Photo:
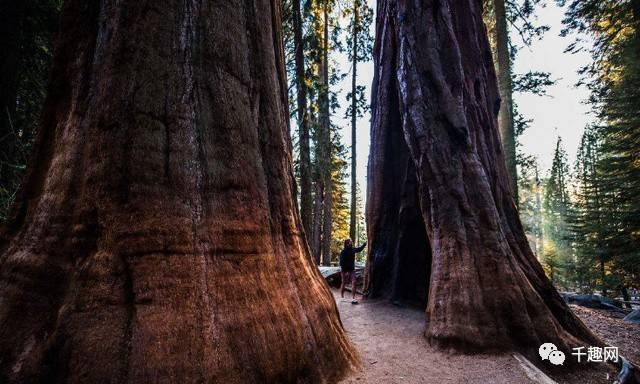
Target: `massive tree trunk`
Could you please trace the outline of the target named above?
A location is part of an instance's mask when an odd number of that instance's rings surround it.
[[[172,0],[161,5],[148,1],[67,0],[54,62],[52,83],[43,116],[35,159],[9,225],[3,232],[0,275],[0,381],[9,383],[64,382],[102,383],[187,382],[251,383],[260,382],[333,382],[353,365],[356,357],[343,332],[333,298],[312,263],[293,196],[293,175],[287,123],[286,92],[278,3],[274,0],[198,2]]]
[[[380,0],[378,6],[373,107],[373,120],[367,208],[370,248],[368,281],[370,293],[393,295],[393,287],[407,275],[415,281],[413,297],[420,297],[428,286],[426,337],[435,345],[472,351],[481,350],[520,349],[531,354],[543,342],[553,342],[566,352],[574,345],[597,345],[598,341],[572,313],[547,278],[529,247],[514,204],[496,122],[500,99],[486,33],[481,17],[481,2],[476,0],[449,0],[414,2]],[[403,259],[415,260],[414,268],[391,270],[392,266],[402,263]],[[419,214],[426,234],[419,239],[419,225],[406,223]],[[432,257],[430,273],[421,274],[425,269]],[[387,223],[400,223],[391,229]]]
[[[424,224],[421,215],[419,201],[419,193],[414,162],[410,155],[402,130],[402,118],[399,110],[398,87],[395,67],[393,60],[377,60],[372,97],[372,125],[370,154],[368,170],[367,229],[370,245],[365,276],[365,290],[370,298],[385,297],[395,301],[407,302],[423,306],[426,305],[431,262],[430,250]],[[395,39],[380,40],[383,36],[379,31],[377,35],[376,50],[384,45],[389,58],[397,56]],[[388,23],[392,29],[396,20],[389,18]],[[378,24],[383,20],[378,14]]]
[[[516,206],[518,202],[517,163],[515,129],[513,113],[513,91],[510,49],[507,18],[505,0],[493,0],[494,13],[495,17],[494,39],[496,46],[496,64],[499,92],[501,99],[500,110],[498,116],[498,125],[505,158],[509,181]]]
[[[295,46],[295,67],[297,91],[297,117],[299,128],[300,177],[300,212],[303,226],[308,237],[312,235],[312,212],[313,208],[311,175],[309,114],[307,104],[307,90],[304,59],[304,40],[302,32],[302,17],[300,0],[294,0],[292,5],[293,7],[293,23]]]

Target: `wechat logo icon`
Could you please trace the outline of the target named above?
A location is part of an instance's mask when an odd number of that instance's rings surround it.
[[[539,348],[539,354],[542,360],[548,360],[554,365],[563,365],[565,358],[565,354],[561,351],[558,350],[556,346],[552,343],[543,343]]]

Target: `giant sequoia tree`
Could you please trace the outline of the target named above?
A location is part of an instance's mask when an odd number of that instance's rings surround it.
[[[500,102],[490,50],[482,17],[481,0],[406,1],[380,0],[378,4],[371,154],[369,166],[368,225],[371,246],[368,263],[368,287],[371,295],[385,295],[403,299],[427,298],[428,323],[425,336],[434,344],[472,350],[491,350],[505,347],[530,350],[544,341],[552,341],[566,351],[572,345],[586,345],[599,343],[586,327],[573,315],[547,278],[529,247],[514,204],[496,121]]]
[[[201,2],[197,1],[103,1],[68,0],[65,6],[52,72],[52,83],[45,107],[35,155],[22,194],[3,233],[0,274],[0,382],[227,382],[320,382],[338,377],[355,362],[355,355],[342,330],[333,298],[311,261],[293,196],[293,177],[288,130],[278,1],[266,0]]]

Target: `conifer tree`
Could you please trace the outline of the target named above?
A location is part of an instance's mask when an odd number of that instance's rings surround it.
[[[37,134],[37,123],[45,96],[50,64],[52,57],[52,49],[54,36],[57,31],[61,0],[26,1],[22,0],[2,0],[0,4],[0,224],[5,222],[11,205],[15,199],[26,169],[26,163],[31,155],[34,139]]]
[[[350,23],[347,29],[347,50],[348,58],[351,63],[351,89],[346,98],[350,103],[346,112],[351,121],[351,187],[349,233],[349,237],[354,240],[358,237],[357,228],[358,207],[357,202],[357,177],[356,170],[357,166],[356,145],[356,127],[357,119],[362,117],[368,109],[368,105],[365,94],[365,87],[357,84],[357,73],[358,63],[370,60],[373,46],[373,39],[369,31],[373,18],[373,11],[368,5],[366,0],[353,0],[351,8],[346,9],[345,16],[350,17]]]
[[[567,222],[569,206],[569,169],[567,155],[562,145],[562,139],[558,137],[555,148],[552,165],[549,176],[545,184],[544,205],[545,226],[544,224],[545,239],[542,260],[549,270],[554,269],[553,282],[557,285],[567,286],[568,282],[568,271],[571,252],[569,245],[569,235],[567,227]]]
[[[601,170],[599,165],[601,153],[601,140],[595,127],[587,127],[582,136],[576,162],[574,179],[576,187],[569,223],[569,227],[576,252],[575,265],[576,277],[576,283],[583,289],[591,290],[598,286],[603,294],[607,294],[607,281],[605,265],[610,260],[610,254],[604,242],[608,236],[605,221],[605,216],[615,214],[611,209],[604,187]]]
[[[627,285],[640,286],[640,129],[640,113],[638,107],[640,101],[640,0],[615,1],[611,0],[572,0],[558,2],[563,5],[568,5],[565,21],[566,28],[564,33],[575,32],[588,35],[593,43],[589,48],[594,61],[580,70],[583,77],[581,84],[587,85],[591,91],[590,103],[598,118],[599,152],[598,164],[603,182],[600,195],[611,196],[615,208],[602,218],[607,232],[603,244],[611,258],[611,268],[617,270],[616,275],[621,277],[613,285],[619,284],[622,288]],[[579,40],[569,46],[569,51],[575,52],[585,48]]]

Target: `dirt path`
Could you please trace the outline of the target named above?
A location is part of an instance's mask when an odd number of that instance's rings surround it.
[[[574,305],[570,305],[571,309],[576,313],[581,320],[608,343],[615,346],[619,347],[620,354],[636,364],[640,365],[640,325],[630,323],[623,320],[624,315],[616,312],[585,308]]]
[[[536,382],[528,377],[523,366],[511,355],[464,355],[441,352],[430,347],[422,336],[424,325],[424,312],[417,309],[397,307],[387,302],[375,301],[362,301],[357,305],[352,305],[348,299],[340,299],[338,291],[333,290],[345,330],[358,350],[362,361],[362,370],[344,380],[342,384],[355,383],[388,384],[401,383],[470,383],[489,384],[512,383],[527,384]],[[604,373],[592,374],[587,375],[583,374],[569,376],[562,378],[555,378],[558,383],[611,383],[614,379],[606,380]]]

